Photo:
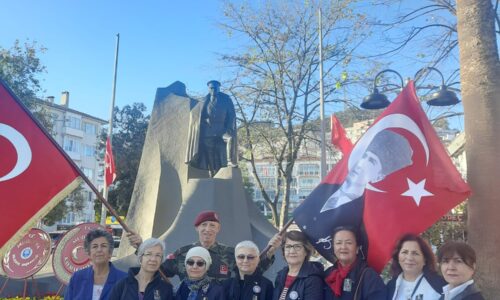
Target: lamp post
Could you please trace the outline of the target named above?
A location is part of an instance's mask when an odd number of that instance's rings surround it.
[[[414,76],[415,80],[418,80],[423,73],[427,71],[434,71],[438,72],[441,78],[441,85],[439,90],[433,94],[432,93],[431,99],[426,102],[428,105],[435,106],[445,106],[454,105],[460,102],[456,94],[448,89],[451,84],[447,85],[445,83],[443,74],[437,69],[433,67],[425,67],[418,70]],[[390,102],[387,97],[387,96],[379,92],[377,82],[378,77],[384,73],[390,72],[396,74],[400,78],[401,82],[401,90],[404,86],[403,77],[396,71],[392,69],[385,69],[376,74],[373,85],[372,93],[364,98],[363,102],[360,106],[365,109],[381,109],[389,106]]]

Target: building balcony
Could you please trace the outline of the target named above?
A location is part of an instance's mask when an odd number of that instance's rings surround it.
[[[68,135],[74,136],[76,137],[83,138],[84,134],[84,131],[79,129],[75,129],[70,127],[64,127],[64,128],[63,132]]]

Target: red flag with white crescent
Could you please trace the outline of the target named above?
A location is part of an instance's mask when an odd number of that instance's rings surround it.
[[[105,164],[105,182],[106,186],[110,186],[114,181],[116,178],[116,173],[114,160],[112,150],[111,143],[109,138],[108,136],[106,143]]]
[[[46,131],[37,123],[32,115],[21,103],[3,81],[0,80],[0,205],[2,212],[0,219],[0,252],[1,256],[26,234],[30,228],[81,183],[80,173],[68,159]]]
[[[357,142],[350,154],[345,156],[294,212],[295,223],[305,232],[312,244],[325,258],[334,261],[332,233],[335,228],[341,226],[356,227],[360,234],[369,265],[380,272],[389,259],[396,242],[405,232],[419,234],[428,228],[454,207],[466,199],[471,193],[470,188],[458,172],[423,110],[416,94],[414,82],[410,81],[406,87]]]

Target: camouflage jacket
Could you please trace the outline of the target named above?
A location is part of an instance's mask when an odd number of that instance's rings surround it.
[[[216,242],[213,246],[207,249],[211,255],[212,263],[207,273],[208,277],[215,279],[220,283],[231,277],[231,271],[236,270],[235,253],[234,247],[227,246]],[[187,276],[184,262],[188,251],[193,247],[197,246],[201,246],[201,243],[197,242],[192,244],[184,246],[179,249],[172,254],[169,254],[162,265],[162,270],[168,278],[177,275],[179,276],[180,280],[184,280]],[[258,268],[262,273],[269,268],[274,261],[274,256],[270,259],[266,256],[261,261]]]

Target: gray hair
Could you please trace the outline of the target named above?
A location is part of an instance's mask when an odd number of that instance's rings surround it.
[[[160,246],[162,250],[162,263],[164,259],[165,246],[164,242],[156,238],[150,238],[148,239],[147,239],[139,246],[137,254],[140,264],[140,261],[146,250],[152,248],[156,246]]]
[[[102,237],[106,238],[107,241],[109,245],[109,254],[112,255],[114,247],[114,241],[112,235],[108,232],[99,228],[97,228],[90,231],[89,231],[85,237],[84,244],[84,248],[87,254],[90,255],[90,250],[92,241],[98,238]]]
[[[257,255],[260,253],[258,246],[252,241],[248,240],[246,240],[238,243],[235,248],[235,256],[238,249],[243,248],[248,248],[252,249],[256,251]]]

